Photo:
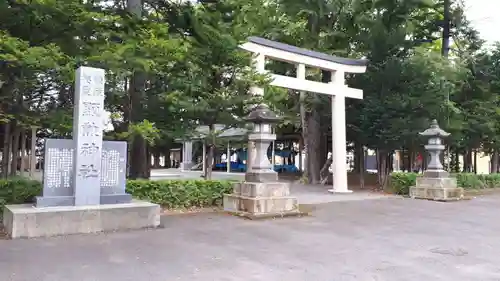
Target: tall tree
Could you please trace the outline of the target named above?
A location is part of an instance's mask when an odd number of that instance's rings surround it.
[[[238,11],[244,10],[245,5],[237,1],[230,1],[206,2],[202,1],[193,6],[190,20],[192,33],[188,40],[190,45],[187,55],[190,60],[180,64],[184,67],[180,72],[182,81],[189,81],[177,93],[175,99],[183,109],[186,120],[191,120],[196,124],[209,126],[209,133],[206,142],[208,149],[205,177],[210,179],[216,144],[217,133],[215,129],[216,124],[223,124],[229,127],[244,123],[242,117],[247,113],[250,105],[254,104],[257,100],[249,95],[248,89],[253,83],[265,82],[255,72],[251,66],[251,56],[240,49],[239,45],[248,37],[248,24],[241,18],[244,14]]]

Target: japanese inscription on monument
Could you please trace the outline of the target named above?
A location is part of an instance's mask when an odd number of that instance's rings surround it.
[[[44,191],[44,195],[61,196],[73,196],[73,191],[71,183],[74,181],[73,164],[74,151],[73,146],[73,141],[68,139],[45,139],[45,146],[44,181],[43,180]],[[125,192],[127,144],[122,141],[103,141],[101,156],[101,170],[99,171],[100,179],[100,189],[101,197],[108,195],[123,195]]]
[[[54,189],[62,188],[69,189],[71,188],[71,175],[73,167],[73,149],[63,148],[57,148],[48,146],[45,151],[45,158],[50,160],[46,164],[44,171],[44,184],[47,188]],[[65,195],[72,195],[70,193]]]
[[[100,203],[101,152],[103,125],[102,117],[104,109],[104,82],[105,84],[104,70],[90,67],[80,67],[76,72],[74,116],[73,133],[74,150],[73,165],[74,176],[73,181],[75,200],[75,205],[96,205]]]
[[[131,201],[131,195],[125,192],[126,173],[127,143],[123,141],[103,141],[104,95],[104,70],[87,67],[80,67],[76,73],[75,102],[74,110],[73,139],[45,139],[45,145],[43,187],[43,195],[37,197],[35,205],[39,207],[109,204],[127,203]]]

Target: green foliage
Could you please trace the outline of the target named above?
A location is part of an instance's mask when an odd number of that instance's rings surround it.
[[[221,1],[206,3],[202,0],[201,3],[193,6],[189,13],[191,24],[189,28],[191,35],[188,40],[190,46],[186,55],[189,59],[178,64],[179,70],[176,79],[189,82],[180,83],[177,89],[168,95],[168,99],[177,107],[182,108],[182,115],[186,124],[186,129],[192,128],[189,124],[211,125],[215,124],[236,125],[242,123],[241,117],[246,115],[248,107],[259,101],[249,96],[249,89],[252,84],[259,83],[264,83],[264,77],[258,76],[251,67],[251,56],[239,48],[240,43],[248,36],[248,29],[252,24],[243,20],[244,15],[238,11],[246,4],[236,1]]]
[[[482,174],[462,173],[461,173],[451,175],[456,178],[458,187],[461,187],[465,189],[479,189],[496,188],[500,188],[500,174]],[[409,189],[411,186],[415,186],[417,177],[421,175],[414,173],[405,173],[399,172],[397,173],[392,173],[390,179],[390,191],[395,194],[402,195],[409,195]]]
[[[126,191],[131,194],[134,198],[146,200],[159,204],[166,208],[182,208],[199,207],[222,206],[223,195],[232,192],[232,181],[226,180],[163,180],[159,181],[143,180],[127,180]],[[33,202],[34,197],[40,195],[42,191],[42,186],[41,182],[24,178],[9,178],[0,180],[0,213],[5,204],[20,204]]]
[[[134,124],[129,124],[129,131],[119,134],[119,138],[128,139],[131,143],[136,136],[141,136],[145,140],[151,145],[154,145],[155,141],[160,138],[159,131],[155,126],[155,124],[150,122],[147,120],[143,120],[142,122]]]
[[[500,174],[497,173],[493,174],[482,174],[464,173],[455,174],[459,187],[462,187],[466,189],[477,189],[496,188],[500,188]]]
[[[390,177],[390,181],[389,184],[391,190],[394,194],[403,195],[408,195],[409,193],[409,189],[411,186],[415,186],[416,180],[418,174],[414,173],[392,173]]]
[[[0,179],[0,214],[3,210],[3,206],[7,204],[20,204],[33,202],[35,196],[41,195],[42,190],[42,186],[41,182],[24,178],[19,177],[17,178]]]
[[[220,206],[222,203],[223,195],[232,192],[231,181],[205,180],[163,180],[159,181],[141,180],[129,180],[127,183],[127,191],[136,198],[150,201],[161,205],[167,208],[180,208],[199,207]]]

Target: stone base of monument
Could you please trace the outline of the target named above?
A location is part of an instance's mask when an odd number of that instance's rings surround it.
[[[290,192],[289,183],[277,182],[245,182],[233,184],[233,193],[224,195],[224,210],[234,215],[251,219],[271,218],[306,215],[308,214],[300,211],[297,198],[290,196]]]
[[[154,228],[160,226],[160,206],[152,203],[135,200],[129,203],[88,206],[68,206],[37,208],[30,204],[10,205],[5,206],[3,214],[3,223],[6,231],[10,238],[14,239],[21,238],[26,238],[45,237],[63,235],[92,233],[139,229],[148,228]]]
[[[416,199],[423,199],[439,201],[456,201],[464,199],[464,192],[463,188],[457,187],[457,182],[455,178],[447,177],[426,177],[426,174],[423,175],[425,176],[417,178],[416,186],[410,188],[410,197]]]
[[[35,206],[38,208],[50,207],[63,206],[75,206],[75,196],[36,196],[35,199]],[[124,193],[122,194],[109,194],[100,196],[100,204],[120,204],[127,203],[131,202],[132,198],[131,194]]]

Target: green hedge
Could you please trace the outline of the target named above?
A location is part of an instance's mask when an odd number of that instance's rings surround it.
[[[452,174],[452,176],[456,177],[458,186],[467,189],[475,189],[500,188],[500,174],[483,174],[460,173],[456,174]],[[409,194],[409,187],[416,185],[416,178],[421,175],[414,173],[392,173],[390,180],[390,187],[392,192],[396,194],[405,195]]]
[[[223,194],[231,193],[232,189],[232,181],[210,180],[162,180],[158,181],[144,180],[129,180],[127,183],[127,192],[133,195],[135,198],[147,200],[161,205],[167,208],[180,208],[199,207],[218,206],[222,205]]]
[[[203,180],[163,180],[159,181],[141,180],[128,180],[126,188],[127,192],[133,195],[134,198],[147,200],[161,205],[167,208],[182,208],[197,207],[220,206],[222,203],[223,194],[231,193],[232,189],[231,185],[233,181]],[[30,203],[34,201],[34,197],[40,195],[42,191],[42,186],[41,182],[24,178],[12,178],[8,179],[0,179],[0,214],[5,204],[15,204]]]
[[[4,204],[15,204],[30,203],[34,201],[34,197],[40,195],[42,191],[42,185],[40,181],[23,178],[11,178],[7,179],[0,179],[0,213],[2,213]]]

